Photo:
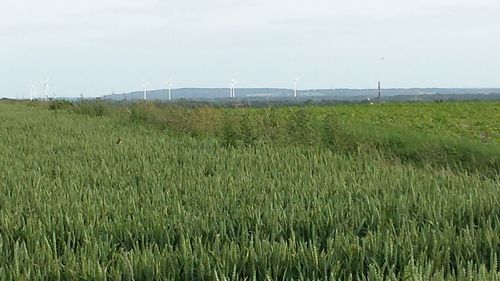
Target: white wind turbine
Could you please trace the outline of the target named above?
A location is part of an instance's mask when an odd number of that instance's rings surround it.
[[[380,76],[381,76],[379,73],[378,89],[378,102],[381,103],[381,81]],[[380,60],[380,68],[384,67],[383,66],[383,62],[384,64],[385,57],[382,56]],[[383,70],[382,73],[383,75]]]
[[[297,84],[299,80],[299,78],[296,78],[293,80],[294,84],[294,98],[297,98]]]
[[[150,86],[149,81],[148,83],[147,81],[143,83],[143,100],[146,101],[147,99],[147,95],[149,84]]]
[[[231,83],[230,96],[231,98],[235,98],[235,87],[238,82],[239,81],[237,81],[234,79],[232,79]]]
[[[41,82],[43,86],[44,90],[44,96],[46,101],[50,100],[49,99],[49,83],[50,79],[48,77],[46,80]]]
[[[31,82],[30,95],[30,101],[32,101],[36,96],[36,86],[32,83]]]
[[[172,97],[171,93],[173,84],[172,80],[170,78],[169,82],[168,87],[169,85],[168,90],[168,100],[171,101]]]

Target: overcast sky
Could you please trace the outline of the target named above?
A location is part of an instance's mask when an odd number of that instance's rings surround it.
[[[494,0],[267,0],[0,0],[0,96],[28,96],[30,84],[35,82],[41,93],[40,81],[49,77],[51,89],[58,96],[95,96],[141,89],[143,81],[149,81],[152,88],[165,88],[171,76],[175,87],[227,87],[232,78],[238,79],[240,87],[292,87],[292,79],[300,77],[299,88],[373,88],[379,78],[385,87],[500,87],[500,1]]]

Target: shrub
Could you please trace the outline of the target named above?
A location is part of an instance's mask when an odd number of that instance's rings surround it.
[[[50,101],[48,109],[51,110],[65,110],[69,109],[73,107],[73,103],[69,101],[63,100],[52,100],[54,101]]]

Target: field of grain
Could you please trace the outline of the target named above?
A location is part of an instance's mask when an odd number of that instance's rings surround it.
[[[147,104],[126,106],[108,105],[78,105],[56,106],[49,111],[45,105],[0,103],[0,280],[500,280],[500,200],[498,103],[384,105],[379,107],[359,106],[259,109],[177,108]]]

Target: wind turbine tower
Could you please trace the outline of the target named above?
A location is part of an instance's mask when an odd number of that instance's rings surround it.
[[[235,87],[238,82],[236,80],[232,79],[231,83],[230,96],[231,98],[235,98]]]
[[[378,85],[378,103],[381,103],[381,82],[379,78]],[[381,57],[380,63],[381,65],[382,66],[385,59],[385,57]]]
[[[49,99],[49,79],[46,79],[46,80],[42,82],[44,89],[45,102],[46,101],[50,100]]]
[[[297,78],[293,80],[294,84],[294,98],[297,98],[297,84],[299,80],[299,78]]]
[[[32,101],[35,96],[36,98],[36,88],[34,84],[32,83],[30,90],[30,101]]]
[[[378,102],[381,103],[381,83],[382,82],[378,81]]]
[[[169,80],[168,96],[168,100],[171,101],[172,97],[171,95],[172,87],[173,85],[172,80]]]
[[[149,85],[149,83],[148,82],[144,82],[143,87],[143,100],[146,101],[147,99],[147,93]]]

